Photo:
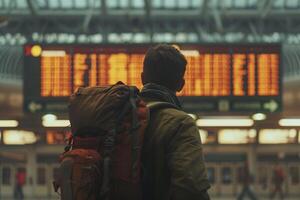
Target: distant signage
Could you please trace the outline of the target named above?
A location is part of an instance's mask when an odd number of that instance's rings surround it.
[[[219,98],[221,97],[215,98],[204,98],[195,100],[194,98],[190,98],[182,97],[183,106],[187,111],[192,112],[195,110],[205,112],[259,112],[265,112],[267,113],[272,112],[276,112],[281,110],[281,98],[272,97],[261,97],[251,98],[237,97]]]
[[[281,80],[280,53],[281,49],[279,45],[216,45],[177,45],[188,60],[187,70],[185,76],[186,84],[184,90],[179,95],[186,110],[194,112],[208,111],[221,112],[275,112],[281,110]],[[24,50],[25,57],[24,66],[24,104],[25,110],[32,113],[39,112],[65,112],[67,108],[67,99],[78,87],[113,84],[119,81],[142,88],[140,77],[144,55],[149,45],[41,45],[25,45]]]

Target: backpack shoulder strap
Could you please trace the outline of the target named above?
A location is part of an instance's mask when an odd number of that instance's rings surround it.
[[[166,108],[170,108],[179,109],[176,105],[166,102],[154,101],[152,102],[147,103],[147,107],[148,107],[150,111],[152,111]]]

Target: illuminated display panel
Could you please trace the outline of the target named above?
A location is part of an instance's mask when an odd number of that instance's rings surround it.
[[[191,56],[186,56],[188,63],[186,72],[185,77],[186,81],[186,85],[180,95],[187,96],[229,96],[231,92],[230,85],[230,55],[216,53],[218,54],[202,54]]]
[[[185,76],[186,82],[185,89],[179,94],[185,96],[253,96],[257,95],[262,96],[275,96],[279,94],[279,54],[271,53],[225,53],[211,53],[209,52],[205,53],[199,52],[199,54],[186,55],[188,63]],[[50,47],[45,47],[40,57],[41,79],[41,96],[48,97],[52,97],[68,96],[72,93],[79,87],[85,86],[108,85],[121,81],[130,85],[135,85],[141,88],[140,74],[142,70],[144,52],[110,52],[109,47],[107,53],[104,48],[102,53],[97,53],[97,48],[94,53],[92,48],[84,52],[84,50],[77,52],[71,47],[61,47],[57,50]],[[59,53],[65,50],[65,55]],[[190,50],[184,50],[183,53],[188,52]]]
[[[142,67],[144,54],[129,54],[123,53],[101,54],[92,54],[76,53],[71,56],[68,54],[64,56],[41,56],[41,96],[46,97],[54,97],[69,96],[79,88],[85,86],[108,85],[112,85],[119,81],[121,81],[130,85],[135,85],[141,89],[142,84],[140,79],[140,75],[142,71]]]
[[[71,65],[70,56],[58,57],[51,57],[43,56],[41,59],[41,96],[66,96],[70,95],[71,91]]]
[[[36,76],[41,78],[37,81],[32,79],[32,74],[25,72],[25,98],[35,97],[32,99],[45,98],[67,98],[80,87],[100,85],[100,86],[113,84],[119,81],[142,88],[140,77],[142,70],[144,55],[150,45],[106,45],[100,46],[92,45],[28,45],[24,47],[25,59],[25,69],[28,68],[35,72]],[[207,98],[216,97],[232,98],[233,97],[276,97],[280,98],[281,94],[280,55],[280,45],[274,45],[198,45],[179,45],[180,49],[187,59],[188,63],[185,75],[185,88],[177,95],[185,97],[203,97]],[[34,86],[33,92],[28,89],[32,86]],[[238,109],[244,105],[237,104]],[[222,104],[226,106],[226,102]]]

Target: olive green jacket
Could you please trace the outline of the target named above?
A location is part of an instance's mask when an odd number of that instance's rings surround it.
[[[210,186],[207,177],[206,170],[203,158],[202,147],[198,129],[193,119],[184,112],[173,108],[164,108],[151,112],[151,115],[148,127],[145,133],[144,143],[142,156],[143,170],[143,175],[145,180],[144,187],[144,199],[159,200],[207,200],[209,198],[206,192]]]

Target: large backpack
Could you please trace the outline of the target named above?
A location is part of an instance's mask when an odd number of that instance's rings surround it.
[[[62,200],[124,200],[142,200],[141,167],[141,155],[144,133],[149,117],[150,111],[169,107],[176,108],[174,105],[162,102],[152,102],[147,105],[139,96],[139,90],[135,87],[130,87],[120,82],[112,86],[106,87],[91,87],[81,88],[74,94],[70,98],[69,112],[72,134],[64,153],[60,154],[60,166],[54,181],[54,188],[57,193],[60,188],[60,195]]]
[[[66,148],[64,153],[60,157],[60,165],[58,173],[54,181],[54,187],[57,192],[60,188],[60,195],[62,200],[94,200],[141,199],[141,151],[143,140],[144,132],[148,119],[149,111],[145,103],[138,96],[138,89],[135,87],[130,87],[120,82],[112,86],[106,87],[91,87],[81,88],[74,94],[70,97],[69,113],[69,117],[71,125],[72,136],[69,140],[69,144]]]

